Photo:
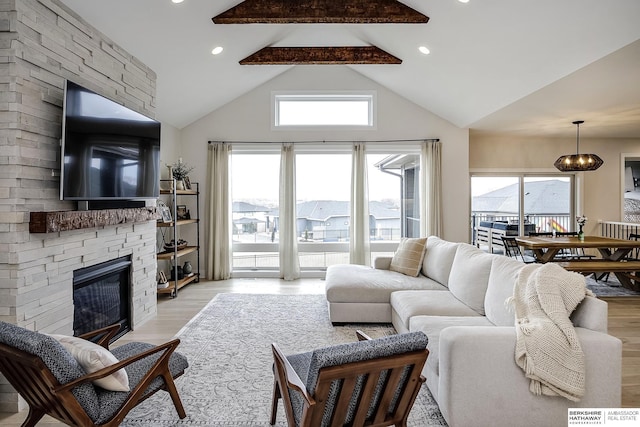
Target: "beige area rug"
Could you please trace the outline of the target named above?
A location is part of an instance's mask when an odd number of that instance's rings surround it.
[[[334,327],[329,320],[325,295],[285,295],[219,294],[178,333],[181,343],[177,350],[188,357],[190,368],[176,383],[187,414],[184,420],[179,419],[167,393],[157,393],[129,414],[122,426],[269,426],[272,387],[273,383],[271,343],[276,342],[286,354],[298,353],[334,344],[355,341],[355,329],[361,329],[375,338],[396,332],[390,325],[351,325]],[[447,426],[427,387],[423,386],[410,415],[409,427]],[[286,426],[283,405],[279,405],[277,426]]]

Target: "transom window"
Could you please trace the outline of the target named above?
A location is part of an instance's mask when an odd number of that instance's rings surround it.
[[[373,92],[367,93],[321,94],[274,94],[274,124],[275,128],[282,127],[357,127],[374,128],[374,109],[375,97]]]

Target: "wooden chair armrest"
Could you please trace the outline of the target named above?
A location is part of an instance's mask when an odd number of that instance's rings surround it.
[[[359,341],[365,341],[373,339],[368,335],[364,333],[364,332],[360,330],[356,330],[356,335]]]
[[[99,345],[107,349],[110,341],[120,329],[120,325],[118,324],[108,326],[77,336],[80,338],[94,342]],[[100,337],[95,341],[91,339],[96,337]]]
[[[273,353],[277,363],[278,363],[284,367],[284,374],[287,386],[300,392],[309,405],[315,405],[315,400],[308,392],[305,385],[300,378],[286,357],[274,342],[272,346]]]
[[[168,342],[127,358],[112,365],[99,370],[90,374],[87,374],[61,386],[55,388],[54,392],[58,392],[71,389],[81,384],[94,381],[112,374],[120,369],[125,367],[137,361],[159,352],[164,352],[151,368],[145,376],[145,378],[149,377],[149,373],[157,371],[159,366],[164,362],[168,366],[168,359],[180,343],[178,338]],[[144,381],[143,379],[135,389],[130,392],[133,396],[139,388],[146,389],[146,385],[142,388]],[[158,375],[154,375],[151,379],[155,378]]]

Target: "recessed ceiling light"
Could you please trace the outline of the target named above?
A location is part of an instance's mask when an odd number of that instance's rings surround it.
[[[468,0],[458,0],[459,2],[463,3],[467,3],[470,1]]]
[[[172,2],[178,4],[178,3],[182,3],[184,0],[172,0]]]
[[[217,46],[210,52],[214,55],[217,55],[221,53],[223,51],[223,47],[219,46]]]
[[[430,50],[425,46],[421,46],[417,49],[423,54],[426,55],[430,54]]]

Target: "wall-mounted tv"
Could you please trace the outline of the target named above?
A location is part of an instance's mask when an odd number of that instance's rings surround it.
[[[94,201],[115,201],[153,199],[159,197],[160,161],[160,123],[121,105],[73,82],[67,80],[64,95],[61,182],[61,200]]]

